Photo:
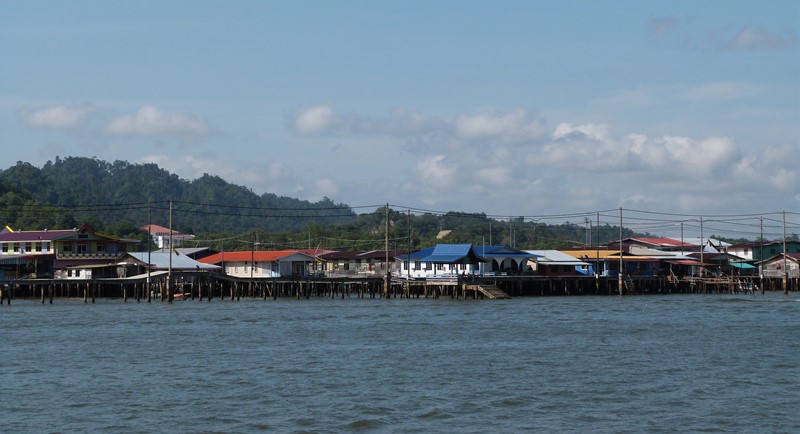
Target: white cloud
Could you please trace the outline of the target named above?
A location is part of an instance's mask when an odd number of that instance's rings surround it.
[[[709,175],[713,172],[725,171],[737,162],[740,156],[740,151],[733,141],[728,138],[720,137],[713,137],[701,140],[680,136],[667,136],[654,139],[650,139],[643,135],[636,134],[629,136],[631,153],[638,157],[638,166],[652,170],[656,174],[665,178],[670,178],[678,175],[692,179]]]
[[[454,123],[455,129],[459,137],[469,140],[490,139],[498,139],[508,142],[535,140],[544,136],[546,131],[546,123],[540,118],[531,115],[524,110],[519,109],[509,113],[501,114],[490,112],[481,113],[474,115],[459,115]]]
[[[755,188],[785,189],[797,180],[797,170],[785,162],[795,156],[784,149],[750,155],[730,137],[698,137],[676,134],[650,136],[638,133],[615,135],[610,125],[602,122],[559,123],[550,131],[545,130],[546,121],[524,111],[464,113],[447,120],[409,110],[396,110],[384,118],[369,118],[355,114],[339,116],[325,104],[322,111],[309,110],[307,131],[346,132],[351,135],[346,142],[348,156],[366,152],[377,161],[392,161],[378,166],[388,176],[405,179],[396,190],[397,200],[455,209],[464,208],[464,197],[480,197],[484,207],[511,209],[530,207],[581,210],[628,204],[663,210],[668,197],[670,210],[698,212],[698,208],[719,209],[743,201],[761,199],[751,191]],[[330,173],[320,173],[320,178],[283,176],[267,185],[284,187],[283,191],[314,198],[326,195],[351,202],[350,191],[359,190],[356,201],[383,202],[385,193],[363,181],[349,181]],[[657,97],[668,96],[673,101],[684,101],[688,98],[725,99],[740,97],[759,90],[755,87],[735,82],[712,82],[697,86],[692,92],[663,88],[646,90]],[[519,200],[532,197],[532,204]],[[406,139],[405,146],[394,139]],[[338,182],[347,183],[343,189]]]
[[[446,155],[435,155],[418,162],[415,168],[417,174],[424,182],[428,186],[437,189],[447,188],[452,185],[456,171],[455,166],[445,163]]]
[[[327,178],[319,179],[314,183],[313,191],[309,200],[314,201],[318,201],[325,197],[335,197],[339,192],[339,188],[337,184],[334,180]]]
[[[741,159],[731,169],[732,174],[738,182],[744,185],[748,185],[751,189],[755,186],[767,187],[771,189],[788,190],[795,188],[800,181],[800,171],[795,163],[800,160],[800,151],[797,147],[789,145],[783,146],[767,146],[758,153]]]
[[[546,135],[546,122],[541,118],[532,115],[521,109],[503,114],[488,112],[471,115],[461,114],[453,121],[447,121],[415,111],[395,110],[387,117],[366,117],[355,114],[337,115],[329,104],[320,104],[302,110],[289,121],[290,128],[297,133],[305,135],[316,135],[342,131],[357,135],[386,136],[411,140],[409,144],[416,148],[415,143],[428,144],[432,143],[445,144],[452,148],[454,139],[465,141],[477,141],[490,139],[507,143],[516,143],[540,139]]]
[[[79,127],[85,123],[89,114],[96,110],[92,104],[82,104],[80,105],[52,105],[39,109],[31,111],[22,111],[20,114],[21,121],[28,126],[34,128],[59,129],[70,129]]]
[[[297,133],[304,134],[316,134],[325,132],[333,126],[333,110],[331,106],[326,104],[313,106],[305,109],[295,116],[292,127]]]
[[[779,34],[758,30],[751,27],[744,27],[734,32],[723,45],[723,49],[736,50],[762,50],[786,48],[794,46],[797,41],[797,35],[793,33]]]
[[[167,111],[152,105],[144,105],[135,114],[122,116],[110,121],[105,130],[106,134],[113,135],[169,136],[178,137],[197,137],[211,134],[211,129],[201,117],[192,113],[183,111]]]
[[[770,50],[790,48],[797,44],[798,36],[795,31],[778,32],[756,28],[752,26],[728,26],[713,28],[702,27],[701,21],[690,17],[679,18],[673,17],[659,17],[648,20],[646,28],[649,35],[656,41],[672,40],[682,46],[705,51],[710,50],[747,50],[751,51],[760,50]]]
[[[552,135],[553,139],[561,139],[574,134],[582,135],[589,139],[594,140],[601,141],[606,139],[608,135],[608,125],[604,124],[594,124],[592,123],[574,126],[569,123],[560,123],[556,128]]]

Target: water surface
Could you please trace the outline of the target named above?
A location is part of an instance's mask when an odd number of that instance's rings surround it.
[[[800,295],[770,293],[750,295],[682,295],[615,297],[529,297],[502,301],[433,299],[340,299],[147,302],[55,300],[53,305],[19,299],[0,307],[0,363],[0,398],[3,432],[515,432],[527,431],[616,432],[800,432]]]

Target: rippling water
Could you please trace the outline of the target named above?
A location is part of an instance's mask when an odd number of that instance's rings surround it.
[[[51,305],[21,299],[0,307],[0,363],[0,425],[5,432],[395,432],[518,432],[522,431],[669,432],[800,432],[800,295],[776,293],[761,295],[684,295],[617,297],[530,297],[504,301],[432,299],[343,299],[152,302],[142,302],[57,300]]]

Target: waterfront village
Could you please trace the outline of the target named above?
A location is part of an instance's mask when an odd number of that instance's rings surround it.
[[[749,292],[769,290],[796,290],[800,271],[800,241],[762,242],[732,245],[713,239],[629,238],[603,245],[559,250],[520,250],[507,246],[459,244],[439,244],[416,250],[335,251],[318,249],[223,251],[187,246],[194,236],[156,225],[143,226],[158,247],[156,251],[139,251],[141,242],[104,235],[87,224],[71,229],[24,231],[7,227],[0,232],[0,279],[3,298],[48,297],[103,297],[168,298],[257,297],[341,295],[412,297],[433,296],[496,298],[524,295],[620,294],[686,292]]]

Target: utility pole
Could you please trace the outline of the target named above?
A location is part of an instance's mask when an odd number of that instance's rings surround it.
[[[410,209],[408,209],[408,250],[406,255],[407,259],[407,282],[409,291],[408,295],[410,298],[411,267],[411,254],[413,246]]]
[[[390,273],[389,260],[389,205],[390,204],[386,203],[385,212],[385,261],[386,273],[384,279],[384,294],[386,298],[389,298]]]
[[[585,217],[584,222],[586,226],[585,233],[585,239],[584,246],[590,246],[591,244],[591,220],[587,217]]]
[[[169,207],[169,241],[168,246],[169,264],[166,289],[167,289],[167,302],[173,302],[172,283],[172,265],[173,243],[172,213],[173,209],[173,202],[170,198]]]
[[[509,247],[513,247],[513,221],[512,217],[509,217],[509,244],[508,242]]]
[[[624,208],[620,207],[620,214],[619,243],[619,266],[618,285],[619,295],[623,295],[623,209]]]
[[[148,233],[149,237],[147,247],[148,245],[148,253],[147,276],[146,288],[147,292],[147,301],[151,302],[152,298],[151,285],[151,267],[152,269],[151,252],[150,244],[152,241],[152,223],[151,208],[152,207],[148,206]]]
[[[764,241],[763,234],[763,215],[760,218],[760,236],[759,243],[760,247],[759,258],[759,278],[761,290],[761,294],[765,293],[764,283],[763,264],[764,257],[763,256],[763,245]]]
[[[598,210],[597,214],[596,231],[596,236],[597,240],[595,269],[595,273],[596,293],[599,293],[600,283],[599,279],[600,275],[600,262],[599,258],[600,242],[600,214]]]
[[[783,277],[782,281],[784,293],[786,295],[788,295],[788,277],[787,260],[786,237],[786,213],[784,209],[783,213]]]
[[[700,258],[701,266],[700,264],[701,270],[701,278],[705,277],[704,253],[705,247],[704,249],[703,232],[703,218],[701,215],[700,220]],[[705,285],[702,286],[705,287]]]

